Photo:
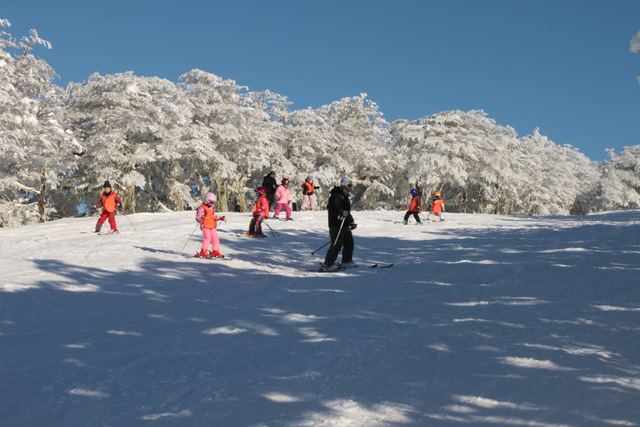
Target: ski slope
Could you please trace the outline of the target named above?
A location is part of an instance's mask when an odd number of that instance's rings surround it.
[[[119,235],[82,234],[93,229],[96,218],[68,219],[0,231],[0,424],[4,426],[500,426],[640,426],[640,210],[629,210],[579,217],[518,217],[448,213],[443,223],[400,226],[404,212],[354,212],[357,268],[336,273],[306,272],[322,261],[327,247],[314,256],[310,254],[328,241],[326,212],[294,212],[294,221],[268,220],[279,236],[260,239],[236,237],[248,229],[250,214],[231,212],[220,226],[221,252],[232,260],[192,259],[202,240],[192,212],[118,216]],[[391,269],[367,269],[368,264],[395,262]]]

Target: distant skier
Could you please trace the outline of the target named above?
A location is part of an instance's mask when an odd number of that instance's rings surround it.
[[[269,207],[268,200],[266,194],[266,190],[262,187],[258,187],[256,190],[257,199],[253,209],[253,216],[250,225],[249,230],[246,234],[252,237],[267,237],[262,231],[261,225],[264,219],[269,217]]]
[[[108,219],[111,230],[111,233],[119,233],[119,231],[116,224],[115,217],[118,208],[122,209],[122,203],[120,197],[113,191],[109,181],[105,181],[103,187],[104,190],[99,201],[95,206],[97,210],[102,206],[102,212],[100,217],[97,222],[95,229],[96,233],[100,232],[103,224]]]
[[[196,254],[196,257],[214,257],[223,258],[224,256],[219,252],[220,246],[220,239],[217,230],[217,221],[225,220],[225,217],[216,215],[214,209],[214,205],[217,199],[216,194],[209,192],[204,195],[204,200],[200,207],[196,210],[196,220],[200,225],[204,237],[200,252]],[[209,246],[213,249],[209,252]]]
[[[320,187],[315,185],[313,180],[311,176],[307,176],[306,180],[301,186],[303,193],[303,198],[301,207],[301,211],[305,211],[308,204],[311,210],[315,210],[314,191]]]
[[[427,219],[431,219],[432,214],[433,215],[438,218],[439,221],[443,221],[444,219],[442,214],[445,212],[445,207],[443,199],[441,197],[441,192],[436,191],[433,198],[432,203],[431,210]]]
[[[408,209],[404,217],[403,224],[408,224],[408,220],[411,215],[413,215],[417,225],[421,225],[422,223],[419,215],[422,211],[422,205],[421,198],[418,193],[417,189],[411,189],[410,193],[412,197],[411,201],[410,201]]]
[[[274,198],[276,189],[278,185],[275,177],[276,175],[274,171],[272,171],[264,177],[261,187],[265,189],[266,194],[270,209],[274,207]]]
[[[289,179],[283,178],[280,185],[277,188],[275,192],[275,201],[276,205],[274,214],[274,218],[278,219],[278,216],[284,207],[286,214],[286,220],[292,220],[291,216],[290,199],[290,191],[288,187],[289,183]]]
[[[352,181],[347,176],[340,180],[340,185],[333,188],[330,192],[330,197],[327,205],[328,213],[328,220],[331,244],[325,258],[323,269],[327,271],[332,271],[342,268],[348,268],[356,266],[353,262],[354,241],[352,231],[357,226],[351,214],[351,203],[349,195],[353,185]],[[342,264],[336,263],[337,257],[342,248]]]

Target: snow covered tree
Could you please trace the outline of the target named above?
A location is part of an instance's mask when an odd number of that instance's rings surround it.
[[[590,212],[640,207],[640,145],[625,148],[621,153],[617,154],[611,149],[607,150],[610,156],[610,160],[603,162],[600,168],[601,172],[601,177],[598,183],[598,187],[588,202],[584,202],[588,207],[585,211]]]
[[[527,188],[521,194],[521,199],[527,214],[534,215],[566,215],[575,209],[574,205],[582,196],[592,191],[596,186],[599,175],[596,165],[584,155],[571,146],[559,146],[540,134],[537,128],[533,134],[523,138],[524,148],[528,149],[525,158],[533,169],[525,175],[528,183]]]
[[[84,142],[85,150],[78,173],[73,177],[76,190],[85,204],[92,205],[97,197],[94,192],[100,188],[105,180],[109,180],[120,194],[126,211],[132,214],[138,204],[145,210],[155,210],[168,204],[180,209],[183,204],[193,204],[188,189],[183,184],[183,168],[180,162],[188,149],[185,133],[191,119],[191,112],[182,91],[172,82],[155,77],[138,77],[129,72],[112,75],[102,76],[96,73],[85,83],[70,84],[68,88],[68,120],[76,133]]]
[[[630,51],[636,53],[640,51],[640,31],[634,35],[630,41]],[[640,74],[639,76],[637,76],[638,81],[640,84]]]
[[[499,126],[480,109],[468,112],[454,111],[445,112],[420,119],[414,122],[400,121],[393,123],[391,131],[397,148],[402,152],[406,162],[406,180],[429,195],[434,191],[444,191],[447,195],[447,206],[465,212],[469,210],[479,212],[500,210],[488,205],[497,205],[501,197],[505,198],[504,189],[506,185],[510,162],[504,160],[502,154],[511,151],[507,146],[515,144],[516,135],[513,129]]]
[[[258,103],[256,96],[243,93],[247,88],[236,84],[234,80],[224,80],[218,76],[196,69],[181,76],[180,81],[192,105],[193,117],[190,132],[192,140],[198,148],[193,154],[194,169],[202,173],[200,186],[202,193],[208,185],[217,192],[218,198],[217,206],[220,211],[236,210],[247,211],[246,196],[248,192],[247,183],[256,180],[261,171],[270,168],[275,164],[282,164],[283,154],[278,143],[281,124],[270,116],[271,107],[281,109],[278,96],[272,94],[265,97]],[[254,188],[260,183],[254,181]],[[256,109],[256,101],[260,107]]]
[[[395,205],[395,194],[391,187],[397,164],[394,160],[397,156],[391,149],[391,140],[388,128],[388,123],[384,120],[377,104],[367,98],[367,94],[363,93],[358,96],[345,98],[319,108],[317,113],[321,120],[320,124],[329,126],[330,132],[315,144],[316,164],[320,169],[326,169],[322,175],[333,176],[333,183],[337,183],[341,176],[350,176],[356,185],[354,203],[361,209],[387,207]]]
[[[596,184],[597,172],[594,166],[584,155],[569,147],[559,147],[535,130],[533,135],[518,139],[515,131],[511,128],[498,125],[481,110],[466,112],[459,111],[445,112],[424,118],[414,122],[398,121],[391,124],[391,132],[397,148],[403,153],[406,160],[407,181],[428,192],[437,190],[444,192],[448,207],[463,212],[474,212],[512,214],[566,214],[570,212],[577,197]]]
[[[45,61],[37,59],[29,53],[37,44],[51,49],[50,43],[40,38],[35,30],[31,30],[29,35],[16,42],[7,32],[0,31],[0,165],[0,225],[13,225],[48,219],[55,211],[48,199],[58,186],[63,176],[71,172],[75,167],[76,155],[83,150],[70,132],[66,131],[60,122],[62,90],[51,83],[56,73]],[[5,50],[9,48],[19,49],[22,53],[14,57]],[[8,20],[0,19],[0,28],[11,26]]]

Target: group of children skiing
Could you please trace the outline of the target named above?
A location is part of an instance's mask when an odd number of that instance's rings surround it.
[[[354,242],[352,231],[357,226],[351,214],[350,192],[353,186],[352,180],[345,176],[330,192],[330,196],[327,206],[331,243],[321,270],[326,271],[348,268],[354,266],[353,259]],[[289,180],[285,178],[274,189],[271,180],[275,183],[275,174],[273,171],[263,179],[263,185],[256,189],[256,201],[253,207],[253,214],[246,235],[250,237],[266,237],[262,230],[262,222],[269,217],[270,207],[275,203],[274,219],[284,209],[287,221],[291,219]],[[196,210],[196,219],[203,234],[203,239],[200,250],[195,256],[203,258],[225,258],[220,252],[220,240],[217,230],[218,221],[225,221],[225,216],[216,215],[214,208],[217,198],[214,193],[208,192],[204,195],[202,204]],[[108,220],[113,234],[118,232],[115,217],[118,208],[122,208],[121,198],[112,190],[110,182],[106,181],[103,186],[104,190],[99,201],[95,206],[103,209],[94,232],[100,232],[102,225]],[[422,201],[417,189],[413,189],[409,192],[412,197],[402,223],[406,225],[412,215],[417,225],[421,225]],[[300,210],[306,210],[307,203],[313,211],[315,207],[313,195],[318,186],[313,183],[312,177],[308,176],[302,185],[303,193],[303,203]],[[426,220],[431,220],[432,215],[439,221],[443,221],[444,203],[440,192],[435,191],[431,203],[431,208]],[[342,262],[337,264],[336,260],[342,249]],[[268,189],[274,191],[270,199]]]
[[[417,189],[412,189],[410,193],[412,197],[402,223],[407,225],[410,217],[413,216],[417,225],[422,225],[422,221],[419,215],[422,211],[422,200]],[[437,218],[437,221],[443,221],[444,219],[442,214],[445,210],[444,202],[440,192],[436,191],[431,202],[431,208],[429,213],[427,216],[427,220],[431,220],[432,215]]]

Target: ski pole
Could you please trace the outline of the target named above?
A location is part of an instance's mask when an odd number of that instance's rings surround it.
[[[191,239],[196,230],[200,225],[201,224],[197,224],[196,226],[187,240],[185,244],[177,255],[179,256],[183,254],[183,251],[184,249]]]
[[[314,251],[311,252],[311,255],[315,255],[316,251],[317,253],[318,251],[331,243],[331,239],[330,241],[326,243],[319,248]]]
[[[126,213],[124,213],[124,209],[122,213],[129,222],[132,227],[134,231],[137,231],[135,227],[131,221]]]
[[[265,219],[263,222],[263,223],[267,225],[267,226],[271,231],[274,237],[281,235],[275,231],[268,223]]]
[[[332,246],[334,246],[336,245],[339,238],[341,234],[341,231],[343,227],[346,217],[343,216],[343,217],[339,231],[336,237],[335,241],[334,241]]]

